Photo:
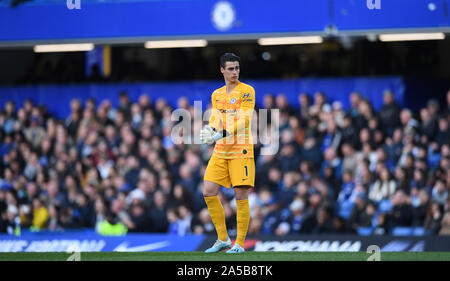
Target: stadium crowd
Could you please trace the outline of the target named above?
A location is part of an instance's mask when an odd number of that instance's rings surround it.
[[[175,144],[171,136],[172,127],[177,123],[171,121],[172,108],[163,98],[153,101],[144,93],[134,102],[124,91],[119,95],[119,106],[114,108],[109,100],[97,101],[90,99],[83,103],[75,98],[70,105],[70,115],[63,121],[50,116],[45,107],[27,99],[20,109],[12,102],[8,102],[0,113],[0,231],[17,235],[24,229],[57,231],[90,228],[101,234],[123,234],[129,232],[151,232],[183,234],[190,233],[216,233],[202,196],[202,177],[213,146],[190,144]],[[357,233],[361,227],[369,227],[373,235],[389,234],[397,226],[423,227],[426,234],[450,235],[450,90],[446,95],[447,104],[443,105],[432,99],[417,113],[398,105],[390,91],[384,91],[382,108],[377,112],[361,94],[355,92],[350,94],[351,109],[345,111],[340,101],[328,101],[323,93],[299,94],[297,105],[289,104],[285,95],[265,94],[263,108],[280,110],[280,146],[277,155],[260,155],[261,144],[255,144],[256,184],[250,196],[251,218],[248,234]],[[221,194],[228,227],[236,226],[236,208],[232,189],[223,188]],[[181,96],[176,107],[193,111],[193,107],[187,98]],[[193,128],[193,135],[198,135],[201,124]],[[228,234],[236,235],[231,228]]]

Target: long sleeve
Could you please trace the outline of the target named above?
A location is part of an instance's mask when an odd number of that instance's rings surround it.
[[[216,100],[214,96],[214,94],[212,94],[211,97],[211,105],[212,103],[211,114],[209,120],[209,126],[217,130],[219,130],[220,129],[221,115],[220,111],[217,109]]]

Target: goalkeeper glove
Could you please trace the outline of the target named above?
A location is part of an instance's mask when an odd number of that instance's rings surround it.
[[[200,131],[200,139],[203,144],[212,144],[217,141],[227,136],[228,134],[226,130],[222,130],[221,132],[218,132],[213,128],[207,125]]]

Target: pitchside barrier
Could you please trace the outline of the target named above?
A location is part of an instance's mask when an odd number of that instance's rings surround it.
[[[378,246],[381,250],[386,252],[405,251],[423,252],[424,251],[450,251],[450,237],[439,237],[435,236],[419,237],[376,236],[337,235],[301,235],[299,236],[262,236],[248,237],[245,243],[245,249],[252,251],[290,251],[331,252],[335,251],[350,252],[366,251],[372,245]],[[216,237],[206,237],[203,242],[197,250],[204,250],[214,243]]]
[[[210,247],[216,240],[217,236],[193,235],[180,236],[167,234],[129,234],[122,236],[101,236],[92,231],[82,231],[80,232],[56,233],[27,233],[20,236],[0,234],[0,252],[114,252],[174,251],[203,251]],[[346,235],[291,235],[289,236],[248,236],[244,246],[247,251],[282,251],[319,252],[334,251],[351,252],[366,251],[371,246],[376,246],[382,251],[390,252],[399,251],[413,251],[417,252],[430,251],[450,251],[450,236],[368,236]]]
[[[346,235],[291,235],[287,236],[250,236],[246,239],[244,247],[250,251],[284,251],[317,252],[351,252],[366,251],[371,246],[376,246],[383,252],[397,252],[401,251],[422,252],[426,251],[439,252],[450,251],[450,236],[423,236],[419,237],[415,236],[368,236]],[[206,237],[203,242],[197,250],[203,251],[211,246],[215,241],[216,237]]]
[[[79,232],[57,233],[29,233],[18,236],[6,235],[4,234],[0,235],[0,252],[102,252],[133,252],[156,251],[195,251],[206,237],[202,235],[188,235],[181,237],[176,235],[164,234],[129,234],[122,236],[102,236],[97,234],[93,231],[83,231]]]

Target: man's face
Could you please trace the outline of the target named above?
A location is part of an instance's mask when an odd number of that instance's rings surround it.
[[[229,61],[225,63],[225,67],[221,67],[221,71],[224,76],[224,78],[226,81],[235,82],[239,79],[240,67],[239,62],[235,61],[231,62]]]
[[[386,93],[384,96],[384,102],[386,105],[390,105],[393,101],[394,100],[392,94],[390,93]]]
[[[358,94],[354,93],[352,93],[350,97],[350,102],[352,106],[358,106],[360,99]]]

